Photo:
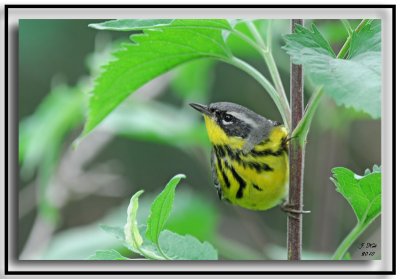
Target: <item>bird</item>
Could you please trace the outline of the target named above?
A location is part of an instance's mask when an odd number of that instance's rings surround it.
[[[288,192],[289,169],[288,148],[288,129],[278,122],[270,120],[241,105],[229,102],[217,102],[207,105],[196,103],[188,104],[203,115],[208,136],[212,146],[211,151],[211,170],[214,186],[217,191],[219,199],[224,200],[232,204],[251,210],[267,210],[285,202]]]

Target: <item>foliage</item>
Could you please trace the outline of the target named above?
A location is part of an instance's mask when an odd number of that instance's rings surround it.
[[[226,20],[176,20],[168,25],[157,25],[143,31],[143,34],[136,34],[131,36],[132,44],[124,44],[121,49],[114,53],[116,60],[110,62],[105,68],[103,73],[96,81],[96,85],[90,98],[88,117],[84,131],[85,135],[98,124],[131,93],[152,79],[180,64],[200,58],[214,57],[227,58],[229,54],[224,44],[220,30],[231,28]],[[130,21],[131,28],[142,29],[137,20]],[[126,26],[129,21],[125,19],[123,30],[127,30]],[[106,24],[102,24],[102,29],[108,28]],[[114,25],[112,30],[119,29]],[[91,27],[98,28],[98,24]]]
[[[165,229],[167,220],[171,212],[175,194],[175,189],[181,179],[185,177],[184,175],[175,175],[167,184],[164,189],[153,202],[151,208],[151,212],[147,220],[147,226],[138,224],[137,218],[139,203],[139,198],[143,191],[142,189],[132,196],[127,212],[127,221],[123,230],[121,228],[109,226],[102,226],[103,230],[119,239],[124,236],[125,245],[134,252],[143,256],[148,259],[159,260],[213,260],[217,259],[217,251],[207,242],[202,242],[190,235],[180,235]],[[88,259],[99,259],[100,256],[103,259],[122,259],[119,254],[109,251],[105,253],[97,251],[95,255]]]
[[[100,250],[96,251],[95,255],[90,256],[88,259],[89,260],[127,260],[129,259],[121,255],[118,251],[112,249],[110,250]]]
[[[279,85],[280,79],[274,59],[282,71],[288,72],[287,57],[282,49],[270,49],[271,40],[278,41],[287,28],[287,21],[251,20],[182,20],[162,19],[158,20],[115,20],[89,25],[99,30],[131,32],[131,42],[122,44],[113,50],[113,58],[107,53],[104,60],[94,56],[94,66],[107,62],[101,71],[91,69],[92,76],[98,75],[89,98],[89,106],[83,137],[99,124],[98,129],[113,135],[120,135],[130,138],[171,145],[183,149],[209,146],[203,124],[183,107],[166,104],[161,100],[125,99],[142,85],[174,68],[172,75],[167,75],[172,91],[184,107],[188,101],[209,102],[216,59],[233,65],[247,73],[259,82],[275,102],[285,122],[285,91]],[[128,260],[131,252],[149,259],[171,259],[186,260],[217,259],[216,246],[220,257],[230,259],[282,259],[285,253],[283,247],[270,245],[263,255],[242,244],[236,243],[216,234],[218,212],[207,202],[198,197],[198,193],[178,192],[173,209],[175,188],[183,176],[174,177],[156,199],[139,191],[131,198],[125,227],[117,226],[122,211],[101,222],[114,225],[100,225],[103,231],[114,236],[118,241],[107,240],[101,236],[93,238],[98,232],[97,223],[75,229],[57,232],[48,250],[42,256],[46,259],[75,259],[84,254],[89,254],[101,245],[106,250],[99,250],[88,259],[95,260]],[[313,24],[309,29],[297,26],[296,33],[284,36],[286,43],[285,49],[295,62],[304,65],[307,75],[317,87],[308,107],[309,116],[303,123],[308,129],[322,93],[326,93],[338,104],[343,104],[352,110],[339,109],[351,116],[341,115],[347,122],[366,112],[374,118],[380,118],[380,70],[380,52],[381,37],[379,21],[369,21],[359,29],[353,30],[351,24],[343,23],[346,27],[339,36],[336,32],[338,21],[328,21],[335,27],[318,28]],[[19,142],[21,170],[21,176],[26,179],[31,178],[37,169],[40,182],[39,212],[53,222],[57,220],[57,210],[54,206],[48,192],[67,134],[84,122],[85,87],[78,85],[72,88],[62,86],[54,89],[32,116],[21,121]],[[358,223],[336,252],[334,259],[352,259],[347,251],[351,244],[380,214],[380,170],[375,167],[360,177],[346,168],[333,168],[333,180],[339,192],[348,200],[356,215]],[[272,80],[255,66],[238,59],[237,56],[264,58]],[[347,31],[349,35],[348,46],[342,58],[336,58],[334,50]],[[326,259],[327,255],[305,251],[305,259]],[[330,124],[343,127],[343,123],[334,111],[336,122],[328,118]],[[331,45],[319,30],[327,32]],[[139,196],[141,208],[139,212]]]
[[[236,25],[240,26],[237,21],[198,19],[200,20],[174,20],[169,24],[161,24],[155,19],[153,28],[147,25],[152,21],[145,23],[146,28],[142,28],[143,23],[136,20],[123,20],[121,29],[118,29],[118,20],[106,23],[90,25],[95,28],[107,29],[109,25],[113,25],[109,30],[125,31],[129,29],[142,30],[143,34],[133,34],[131,38],[135,44],[124,44],[121,49],[114,53],[115,59],[105,66],[103,73],[96,79],[95,86],[89,101],[89,107],[88,116],[82,136],[86,135],[96,126],[130,94],[150,80],[181,64],[201,58],[213,58],[229,63],[253,76],[267,91],[277,106],[282,115],[284,123],[288,125],[289,121],[288,104],[279,79],[275,63],[270,54],[266,54],[266,62],[274,80],[277,84],[278,90],[259,72],[249,64],[233,56],[226,41],[231,33],[236,35],[246,42],[264,56],[266,46],[257,44],[254,40],[261,40],[257,29],[251,21],[244,21],[249,27],[251,31],[251,37],[235,29]]]
[[[143,34],[130,36],[137,44],[127,46],[116,53],[117,60],[111,62],[97,80],[89,105],[89,115],[83,135],[89,132],[133,91],[148,81],[178,65],[199,58],[216,58],[234,65],[251,75],[262,84],[280,110],[284,123],[288,125],[287,101],[274,60],[270,53],[270,33],[265,37],[260,32],[260,25],[256,26],[252,21],[242,20],[175,20],[168,22],[151,21],[145,22],[133,20],[117,20],[90,26],[95,28],[122,31],[141,30]],[[294,132],[294,136],[298,135],[302,145],[305,141],[312,118],[323,92],[332,97],[337,103],[366,112],[375,118],[380,117],[380,71],[374,71],[380,64],[380,24],[370,21],[362,21],[354,32],[349,22],[342,20],[349,37],[337,58],[331,46],[314,24],[310,29],[297,25],[295,32],[284,36],[286,43],[284,48],[296,64],[303,64],[311,80],[319,86],[311,99],[306,115]],[[257,71],[248,64],[234,57],[227,43],[232,33],[247,43],[263,57],[273,80],[274,86]],[[167,191],[162,193],[152,210],[152,214],[158,217],[158,221],[149,221],[147,225],[146,238],[155,244],[161,257],[168,258],[162,251],[159,239],[169,213],[172,200],[163,200],[163,196],[168,197]],[[136,249],[143,244],[137,225],[133,237],[127,241]],[[155,63],[137,73],[135,69],[149,60]],[[139,193],[132,201],[132,212],[136,212]],[[351,199],[356,202],[355,208],[359,208],[362,198],[358,197]],[[160,215],[162,203],[167,208],[165,216]],[[173,183],[165,188],[172,192],[177,185]],[[179,90],[186,87],[181,80]],[[198,84],[202,84],[205,79],[201,78]],[[356,211],[360,223],[360,212]],[[270,30],[268,21],[265,29]],[[172,59],[163,60],[166,55]],[[343,59],[347,52],[347,60]],[[110,97],[111,90],[115,94]],[[160,46],[161,41],[166,46]],[[156,251],[153,246],[152,253]]]
[[[68,133],[82,123],[83,119],[84,98],[80,87],[72,88],[63,85],[54,88],[37,109],[33,115],[21,121],[19,128],[19,159],[21,166],[21,176],[26,180],[33,177],[35,170],[38,170],[39,193],[39,213],[47,220],[55,224],[58,219],[58,210],[49,196],[49,187],[56,168],[62,146]]]
[[[337,191],[347,200],[353,209],[358,221],[356,226],[350,234],[346,238],[338,248],[333,257],[334,260],[342,259],[350,246],[358,237],[381,213],[381,171],[380,167],[374,166],[372,172],[367,169],[364,176],[357,175],[350,170],[342,167],[339,167],[332,169],[333,177],[331,179],[336,186]]]
[[[146,237],[154,243],[157,243],[161,232],[164,228],[171,212],[174,200],[174,196],[175,189],[181,179],[186,177],[183,175],[177,175],[166,185],[164,189],[153,202],[147,224]]]
[[[369,223],[379,215],[381,210],[381,172],[379,168],[374,167],[372,174],[369,170],[366,171],[365,176],[361,176],[355,175],[352,171],[345,168],[336,168],[332,169],[333,177],[332,181],[335,183],[338,192],[342,194],[345,197],[352,207],[357,217],[358,223]]]
[[[124,229],[119,225],[126,222],[126,214],[129,201],[117,207],[112,209],[104,217],[86,225],[62,230],[54,235],[47,249],[44,251],[39,259],[46,260],[81,260],[85,258],[97,249],[101,248],[107,250],[115,250],[126,257],[130,257],[132,253],[124,244],[125,240]],[[182,235],[189,234],[201,240],[213,240],[216,236],[219,213],[213,204],[207,201],[197,192],[195,192],[188,187],[185,187],[175,193],[175,199],[173,209],[169,219],[166,225],[166,229]],[[151,205],[157,195],[149,193],[141,196],[140,209],[137,213],[137,222],[140,224],[146,224]],[[238,245],[234,242],[230,247],[239,251]],[[234,257],[233,252],[224,256],[228,258]],[[102,230],[99,232],[99,225]]]
[[[291,57],[294,63],[303,65],[308,75],[315,84],[324,86],[324,92],[334,99],[337,104],[343,105],[367,112],[374,118],[379,118],[381,104],[380,100],[381,88],[381,57],[380,48],[381,40],[380,21],[374,21],[363,26],[359,32],[353,32],[351,36],[351,42],[348,56],[346,60],[334,57],[336,56],[329,44],[321,34],[315,25],[312,25],[311,30],[301,26],[297,26],[294,34],[284,36],[287,45],[284,48]]]

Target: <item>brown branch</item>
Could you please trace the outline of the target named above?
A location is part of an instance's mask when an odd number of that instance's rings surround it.
[[[303,206],[303,199],[302,195],[303,189],[304,150],[297,139],[294,139],[290,141],[289,153],[290,167],[290,183],[288,205],[295,211],[301,211]],[[290,90],[292,120],[291,128],[292,132],[303,116],[304,109],[303,100],[303,71],[302,66],[291,63],[291,79]],[[288,256],[288,260],[301,260],[302,240],[302,214],[292,213],[288,215],[288,230],[287,234]],[[299,19],[293,19],[291,22],[292,33],[294,32],[295,24],[303,25],[303,20]]]

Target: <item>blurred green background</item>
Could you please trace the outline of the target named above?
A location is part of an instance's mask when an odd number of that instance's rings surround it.
[[[88,24],[103,20],[20,20],[19,25],[19,159],[20,164],[18,252],[20,259],[85,259],[99,249],[115,248],[126,256],[135,256],[100,229],[99,224],[122,226],[125,222],[128,200],[138,189],[146,190],[140,202],[140,219],[144,222],[151,202],[173,175],[183,172],[187,177],[178,188],[172,215],[167,227],[179,233],[190,233],[202,240],[210,241],[218,250],[220,259],[286,259],[286,215],[277,208],[262,212],[253,212],[219,201],[212,182],[209,161],[210,146],[201,117],[188,106],[189,102],[229,101],[241,104],[270,119],[281,120],[279,114],[272,101],[259,84],[245,73],[229,65],[209,60],[200,60],[186,64],[152,81],[130,97],[91,134],[73,149],[72,144],[83,128],[86,100],[94,78],[111,56],[109,51],[128,39],[129,34],[89,29]],[[349,204],[338,194],[329,178],[333,167],[344,166],[359,174],[381,161],[381,123],[362,113],[336,106],[332,100],[324,96],[314,119],[306,148],[304,192],[305,209],[312,213],[304,216],[303,239],[304,259],[329,259],[341,241],[354,226],[356,219]],[[289,20],[273,20],[273,51],[286,91],[289,92],[289,58],[281,48],[283,44],[282,35],[289,32]],[[339,20],[307,20],[306,25],[315,23],[337,52],[345,41],[347,33]],[[261,58],[237,39],[231,38],[229,42],[234,53],[253,64],[268,76]],[[359,242],[376,242],[380,248],[380,218],[362,236]],[[361,259],[360,251],[355,247],[350,251],[353,259]],[[313,86],[306,81],[306,100],[311,95]],[[350,21],[355,27],[358,20]]]

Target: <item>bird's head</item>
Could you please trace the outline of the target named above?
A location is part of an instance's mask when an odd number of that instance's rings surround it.
[[[251,136],[255,134],[260,130],[278,125],[279,124],[263,117],[245,107],[234,103],[226,102],[218,102],[205,105],[195,103],[191,103],[190,106],[202,113],[204,117],[209,138],[213,144],[226,144],[240,148],[241,148],[247,139]]]

